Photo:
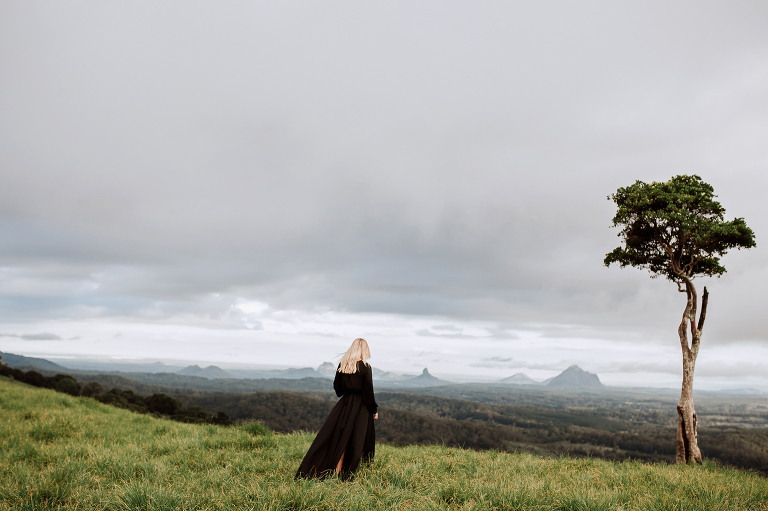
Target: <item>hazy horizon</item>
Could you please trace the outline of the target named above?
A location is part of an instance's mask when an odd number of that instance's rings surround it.
[[[201,368],[214,366],[226,371],[276,371],[309,368],[317,370],[320,364],[327,362],[336,363],[339,357],[333,357],[315,365],[255,364],[208,360],[184,359],[165,359],[134,357],[79,357],[71,355],[49,355],[43,358],[72,370],[119,372],[147,372],[142,368],[159,363],[168,368],[174,373],[188,367],[197,365]],[[501,377],[475,373],[451,373],[435,372],[427,367],[417,370],[395,371],[372,363],[373,368],[387,372],[391,372],[401,376],[412,377],[420,375],[423,369],[428,369],[431,375],[451,383],[497,383],[503,379],[520,373],[530,377],[532,372],[540,377],[532,378],[538,385],[560,374],[571,366],[554,371],[515,371]],[[655,389],[675,391],[679,389],[679,383],[673,380],[637,382],[632,380],[606,382],[601,377],[600,382],[606,387],[620,389]],[[758,387],[740,386],[737,382],[711,379],[696,388],[702,391],[758,391],[765,393],[766,389]],[[233,374],[235,378],[250,377]],[[384,387],[383,391],[392,390],[388,387]]]

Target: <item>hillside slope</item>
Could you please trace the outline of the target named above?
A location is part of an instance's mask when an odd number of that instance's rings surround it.
[[[483,509],[669,509],[684,510],[765,509],[768,504],[768,480],[754,474],[710,465],[689,467],[550,458],[494,452],[478,452],[438,446],[395,447],[378,444],[375,462],[362,468],[353,481],[293,481],[293,475],[313,436],[308,433],[272,434],[252,425],[228,428],[174,423],[106,406],[87,398],[73,397],[0,379],[0,509],[120,509],[124,510],[199,509]]]
[[[654,410],[630,409],[570,409],[488,404],[471,401],[399,392],[378,392],[379,416],[376,428],[377,440],[398,444],[441,444],[447,446],[517,452],[554,456],[590,457],[618,461],[628,459],[674,463],[674,418]],[[178,395],[185,406],[198,406],[212,413],[222,411],[237,421],[260,420],[276,432],[318,431],[336,401],[336,394],[311,392],[302,395],[289,392],[267,392],[242,394]],[[699,442],[706,457],[738,468],[755,470],[768,477],[768,430],[752,428],[743,429],[702,427],[699,431]]]
[[[32,367],[49,371],[62,372],[68,371],[68,369],[60,365],[41,358],[29,357],[8,353],[0,352],[0,356],[2,357],[2,362],[7,364],[11,367],[23,368],[28,367]]]

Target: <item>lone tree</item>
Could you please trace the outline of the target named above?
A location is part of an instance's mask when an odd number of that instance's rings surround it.
[[[676,445],[677,463],[702,462],[697,439],[697,418],[694,408],[692,389],[694,371],[706,315],[708,292],[704,286],[698,323],[696,319],[698,294],[692,280],[698,276],[720,276],[727,271],[720,263],[720,257],[730,249],[750,248],[755,246],[753,231],[747,227],[743,217],[724,222],[724,208],[716,201],[713,188],[698,176],[679,175],[663,183],[654,182],[649,184],[639,181],[632,185],[618,190],[607,198],[616,202],[618,209],[612,221],[614,227],[623,227],[619,235],[625,245],[607,254],[604,261],[606,267],[617,262],[621,267],[632,266],[649,270],[652,278],[663,276],[677,284],[678,291],[686,293],[687,301],[678,330],[683,360],[683,372],[681,396],[677,409],[679,418]],[[691,337],[689,344],[687,333],[689,327]]]

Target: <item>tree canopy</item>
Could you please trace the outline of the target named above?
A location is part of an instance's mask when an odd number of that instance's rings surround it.
[[[638,180],[632,185],[619,189],[607,198],[614,201],[618,207],[617,212],[612,221],[613,227],[622,227],[619,237],[623,238],[625,246],[616,248],[606,256],[604,262],[607,267],[616,262],[623,268],[628,265],[648,269],[653,277],[664,276],[670,280],[680,283],[698,276],[719,276],[727,271],[720,263],[720,258],[730,249],[755,247],[754,234],[742,218],[724,221],[725,210],[716,199],[713,188],[696,175],[678,175],[666,182],[645,183]]]

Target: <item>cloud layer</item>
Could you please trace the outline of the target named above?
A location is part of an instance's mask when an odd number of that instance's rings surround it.
[[[406,5],[232,4],[191,6],[180,2],[84,3],[37,6],[4,4],[0,25],[0,318],[5,323],[90,320],[164,322],[247,329],[259,326],[235,306],[245,300],[265,303],[274,310],[448,318],[458,322],[487,322],[502,331],[534,331],[543,340],[567,337],[633,343],[642,339],[668,342],[684,306],[673,286],[633,270],[604,269],[602,259],[619,241],[608,227],[613,210],[606,195],[637,180],[665,180],[678,173],[697,173],[714,186],[730,217],[744,217],[757,234],[758,249],[726,255],[727,276],[711,282],[707,340],[714,344],[767,341],[768,328],[761,319],[763,289],[768,283],[768,261],[760,239],[768,229],[768,210],[763,195],[768,186],[768,68],[767,7],[756,3],[651,2],[633,6],[606,2],[512,5],[417,2]],[[470,333],[437,327],[420,331],[420,337],[471,339]]]

